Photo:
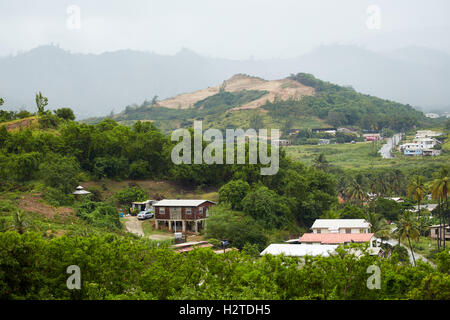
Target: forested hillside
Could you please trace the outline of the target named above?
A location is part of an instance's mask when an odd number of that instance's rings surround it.
[[[270,99],[267,91],[249,90],[228,92],[225,85],[219,93],[197,101],[190,108],[169,108],[159,105],[157,101],[145,101],[139,106],[127,106],[122,113],[112,116],[113,120],[131,123],[136,120],[151,120],[166,133],[179,127],[192,127],[193,120],[204,120],[204,127],[212,127],[220,129],[229,128],[260,128],[265,127],[278,128],[286,132],[293,128],[307,128],[333,126],[348,126],[357,127],[363,130],[378,131],[384,129],[388,129],[396,131],[404,131],[414,127],[432,123],[430,119],[425,118],[422,112],[418,111],[411,106],[359,93],[350,87],[345,87],[320,80],[309,74],[300,73],[287,79],[297,82],[308,88],[313,88],[315,93],[311,95],[296,96],[293,92],[291,96],[280,96],[276,94]],[[239,107],[262,98],[263,102],[256,106],[249,109]],[[95,123],[103,118],[87,120],[88,123]],[[292,83],[286,82],[282,87],[288,88]]]

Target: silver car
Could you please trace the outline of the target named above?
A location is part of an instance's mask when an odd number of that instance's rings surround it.
[[[140,220],[144,220],[149,219],[154,217],[154,212],[150,211],[142,211],[138,213],[137,218]]]

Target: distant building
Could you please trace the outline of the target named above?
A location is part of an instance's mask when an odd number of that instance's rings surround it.
[[[351,234],[359,234],[364,233],[369,234],[371,225],[366,220],[362,219],[316,219],[310,230],[315,234],[326,234],[330,233]]]
[[[267,248],[262,251],[260,255],[262,256],[268,254],[274,255],[278,255],[282,254],[286,256],[290,256],[303,257],[307,255],[310,256],[322,256],[326,257],[334,253],[338,246],[339,245],[313,245],[291,244],[270,244]]]
[[[424,149],[423,151],[423,155],[426,156],[439,156],[441,154],[441,150],[431,149]]]
[[[427,113],[424,115],[428,118],[439,118],[440,116],[439,114],[433,113]]]
[[[330,144],[330,139],[319,139],[319,145],[325,145]]]
[[[320,133],[318,132],[328,133],[334,135],[336,134],[336,131],[337,129],[333,127],[328,127],[330,128],[312,128],[311,131],[313,133]]]
[[[381,135],[378,133],[367,133],[362,135],[365,137],[366,141],[377,141],[381,139]]]
[[[290,140],[282,139],[276,139],[272,141],[279,143],[278,144],[278,146],[287,146],[291,145],[291,141]]]
[[[438,239],[438,236],[440,239],[444,239],[444,235],[446,240],[450,240],[450,226],[447,224],[443,225],[442,224],[442,228],[440,225],[434,225],[430,226],[430,235],[432,239]]]
[[[80,186],[79,185],[73,193],[72,191],[72,194],[77,195],[84,195],[92,193],[84,189],[84,187]]]
[[[433,148],[436,144],[441,143],[437,140],[432,138],[424,137],[417,137],[413,139],[413,143],[414,143],[418,144],[419,148],[423,148],[421,149],[428,148]]]
[[[317,233],[305,233],[300,237],[299,242],[302,244],[313,244],[328,245],[332,244],[337,245],[341,244],[358,243],[369,243],[369,247],[376,247],[376,239],[373,233],[350,233],[346,234],[340,233],[327,233],[323,234]]]
[[[427,210],[431,212],[432,211],[437,207],[437,204],[421,204],[420,207],[421,210]],[[413,210],[410,211],[417,212],[418,212],[418,207],[420,206],[416,205],[415,205]]]
[[[137,202],[132,202],[132,210],[145,211],[153,210],[153,204],[157,202],[156,200],[145,200],[147,201]]]
[[[386,198],[386,199],[394,201],[398,203],[403,203],[404,201],[404,199],[400,197],[390,197]]]
[[[416,132],[416,134],[415,138],[431,138],[436,137],[442,135],[442,133],[430,130],[420,130]]]
[[[354,134],[358,136],[359,137],[358,131],[356,130],[351,129],[343,127],[342,128],[338,128],[337,131],[338,132],[346,133],[350,134]]]

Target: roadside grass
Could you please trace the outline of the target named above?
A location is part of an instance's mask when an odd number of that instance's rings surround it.
[[[420,236],[419,241],[414,241],[411,243],[414,251],[414,253],[418,253],[420,254],[431,261],[431,262],[436,263],[436,262],[433,256],[436,251],[437,253],[437,242],[429,237]]]

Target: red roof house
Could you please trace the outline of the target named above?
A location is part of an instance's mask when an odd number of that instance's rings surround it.
[[[342,233],[306,233],[300,237],[299,242],[302,243],[330,244],[336,244],[357,243],[361,243],[370,242],[374,237],[374,233],[348,233],[350,234]]]

